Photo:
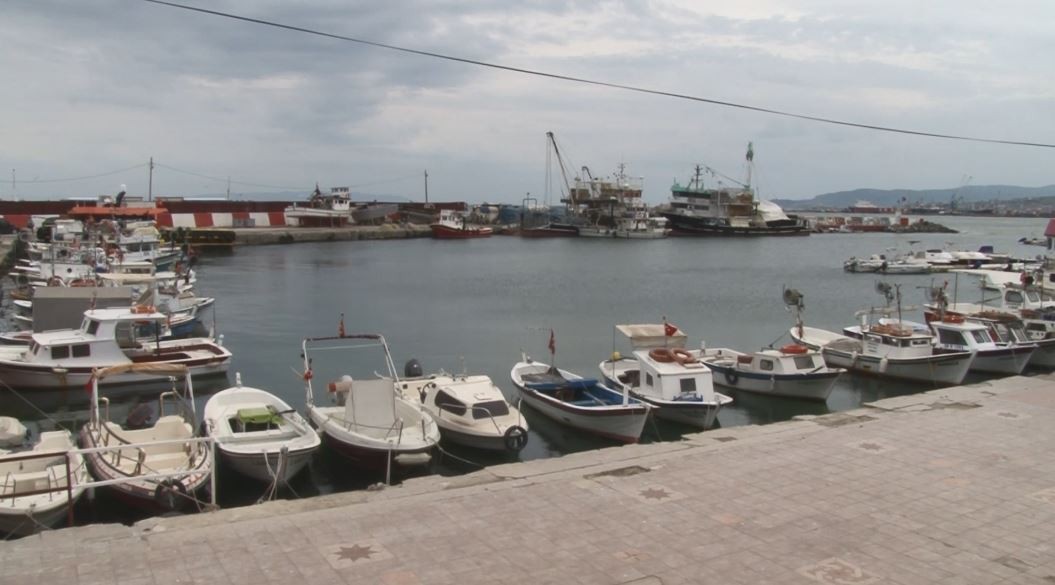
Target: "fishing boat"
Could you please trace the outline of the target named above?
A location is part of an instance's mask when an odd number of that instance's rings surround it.
[[[518,409],[509,403],[490,377],[485,375],[449,374],[443,372],[426,376],[420,376],[420,365],[416,377],[407,369],[418,362],[411,360],[404,369],[404,378],[399,382],[402,393],[408,399],[419,398],[423,407],[437,421],[443,440],[477,449],[518,453],[528,444],[528,424]]]
[[[393,465],[411,466],[427,464],[440,438],[439,427],[431,415],[423,409],[420,403],[404,398],[398,390],[399,381],[385,338],[377,333],[343,335],[338,336],[306,338],[302,344],[307,415],[325,441],[335,450],[365,468],[392,470]],[[343,374],[326,385],[334,404],[327,406],[317,404],[313,386],[313,359],[316,354],[335,351],[346,353],[363,348],[380,348],[383,352],[387,375],[353,379],[351,375]],[[349,356],[336,368],[346,368],[355,356]]]
[[[858,311],[862,335],[860,339],[812,327],[792,326],[790,333],[795,342],[821,352],[828,366],[847,369],[865,374],[923,382],[938,385],[954,385],[962,383],[976,354],[969,351],[938,353],[935,349],[932,334],[901,324],[900,287],[896,285],[898,319],[882,323],[873,318],[878,314],[889,314],[895,311],[889,307]],[[892,290],[884,283],[880,283],[883,294],[889,294]]]
[[[85,311],[81,327],[77,329],[66,329],[34,333],[29,347],[10,345],[0,346],[0,377],[13,388],[28,389],[83,388],[92,380],[94,369],[133,364],[164,364],[185,366],[195,375],[225,374],[231,358],[231,352],[210,338],[192,338],[161,341],[159,336],[168,317],[145,304],[124,308],[92,309]],[[148,369],[129,368],[105,377],[104,384],[116,384],[162,380],[168,378],[167,374],[157,374]],[[152,329],[158,337],[157,341],[149,343],[140,342],[144,329]]]
[[[740,390],[761,394],[822,401],[826,401],[834,386],[834,382],[844,370],[827,366],[821,353],[804,345],[792,343],[776,349],[770,348],[748,353],[741,352],[727,348],[708,348],[700,350],[698,359],[714,372],[716,384]]]
[[[1018,375],[1024,370],[1038,346],[1031,343],[1015,345],[996,341],[992,338],[987,327],[983,325],[966,321],[962,316],[946,315],[941,318],[924,323],[886,318],[878,318],[878,326],[883,327],[889,326],[907,328],[914,332],[932,335],[932,342],[936,354],[970,352],[976,354],[970,365],[970,370],[977,372],[1010,375]],[[843,328],[844,334],[855,339],[861,339],[864,331],[860,325]]]
[[[627,443],[638,442],[652,408],[644,402],[629,395],[628,391],[618,391],[606,386],[595,379],[582,377],[562,369],[534,360],[525,354],[520,361],[512,367],[510,375],[524,402],[542,414],[561,424],[596,435]],[[551,349],[555,345],[551,336]]]
[[[599,364],[599,369],[606,382],[619,391],[624,392],[654,407],[654,413],[659,418],[704,429],[712,427],[721,408],[733,401],[731,397],[715,392],[712,371],[699,360],[699,352],[693,353],[684,349],[687,336],[673,324],[633,324],[617,325],[615,329],[629,339],[633,349],[632,357],[624,357],[617,352]]]
[[[205,406],[203,413],[207,434],[214,438],[218,450],[226,463],[238,472],[255,480],[270,483],[286,483],[306,466],[322,443],[317,433],[289,404],[267,391],[242,385],[240,374],[236,374],[236,384],[211,396]]]
[[[717,236],[809,235],[809,225],[804,220],[786,215],[780,207],[771,202],[756,202],[754,191],[751,186],[751,179],[754,153],[753,146],[749,143],[746,157],[748,168],[747,180],[743,183],[729,178],[708,167],[697,165],[693,177],[686,187],[676,183],[671,188],[671,197],[668,206],[661,212],[676,235]],[[703,171],[737,184],[738,188],[705,188],[702,177]]]
[[[25,447],[0,451],[0,532],[20,536],[31,534],[39,530],[55,527],[69,516],[72,507],[84,493],[83,484],[88,482],[88,473],[82,456],[78,453],[71,453],[76,447],[71,433],[66,430],[41,432],[35,443]]]
[[[464,239],[490,237],[493,233],[492,227],[469,224],[464,214],[458,210],[450,209],[441,209],[440,215],[437,221],[431,224],[432,236],[437,239]]]
[[[317,184],[315,189],[305,205],[295,204],[284,209],[284,215],[288,224],[304,227],[338,227],[347,225],[352,219],[352,206],[348,187],[334,187],[328,196],[323,194]]]
[[[212,451],[207,441],[198,440],[195,431],[197,427],[191,372],[186,366],[175,364],[145,363],[141,364],[125,364],[96,370],[91,381],[91,409],[89,422],[80,430],[80,439],[84,448],[93,450],[85,455],[91,475],[98,481],[115,481],[105,487],[122,500],[139,507],[154,511],[187,510],[197,501],[197,495],[211,479],[213,471]],[[158,396],[158,418],[153,424],[139,429],[125,428],[109,420],[109,401],[100,395],[100,383],[113,376],[124,376],[131,372],[149,378],[168,377],[173,380],[173,389]],[[166,399],[175,404],[174,414],[165,414]],[[177,378],[183,378],[182,388],[176,388]],[[100,403],[107,407],[101,410]]]

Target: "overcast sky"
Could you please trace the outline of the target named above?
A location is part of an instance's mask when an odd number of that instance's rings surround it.
[[[232,194],[349,185],[356,192],[423,198],[426,168],[430,199],[519,202],[527,192],[542,199],[546,192],[547,131],[553,131],[571,173],[587,165],[595,176],[611,175],[622,161],[630,175],[644,177],[646,201],[664,202],[674,179],[685,182],[698,162],[742,179],[746,144],[753,140],[758,191],[763,198],[800,198],[857,187],[918,189],[991,184],[1038,186],[1054,183],[1055,149],[992,145],[880,133],[488,69],[334,40],[131,0],[7,0],[0,15],[0,199],[114,194],[123,182],[133,196],[147,194],[147,159],[155,157],[154,194],[166,195],[222,193],[230,176]],[[347,0],[187,0],[187,4],[348,36],[500,64],[838,119],[933,132],[1048,143],[1055,140],[1055,2],[954,0],[739,0],[616,2],[538,0],[351,2]],[[94,179],[66,180],[130,169]]]

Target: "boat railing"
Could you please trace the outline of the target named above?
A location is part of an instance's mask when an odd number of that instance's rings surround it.
[[[66,480],[65,485],[61,485],[58,479],[57,471],[53,471],[54,466],[49,466],[45,472],[45,477],[48,481],[48,487],[18,492],[14,483],[15,479],[9,471],[5,477],[2,491],[0,491],[0,501],[10,498],[12,499],[37,495],[49,494],[49,500],[54,500],[54,494],[62,491],[66,491],[67,503],[67,521],[69,526],[73,526],[73,491],[74,487],[73,474],[75,469],[81,467],[73,465],[72,456],[76,449],[64,452],[55,451],[47,452],[37,452],[5,457],[5,462],[27,461],[39,459],[57,458],[62,457],[64,462]],[[77,484],[78,489],[84,484]]]
[[[482,407],[476,406],[470,406],[469,409],[473,412],[481,411],[485,412],[490,420],[496,431],[500,434],[502,433],[501,429],[496,420],[493,414],[487,409]]]
[[[157,480],[159,485],[165,480],[197,475],[208,474],[210,478],[210,504],[215,509],[217,501],[216,454],[216,440],[212,437],[193,437],[187,438],[166,439],[125,444],[120,446],[104,446],[73,449],[66,452],[68,485],[72,497],[72,475],[70,471],[70,461],[73,456],[98,454],[102,459],[107,452],[135,448],[140,453],[136,471],[141,471],[146,447],[174,445],[182,445],[186,450],[195,452],[189,458],[190,467],[173,471],[157,471],[136,475],[126,475],[103,480],[93,480],[78,484],[77,488],[88,488],[103,487],[141,481]],[[209,456],[206,460],[207,465],[195,467],[202,462],[195,463],[195,454],[205,449],[209,448]],[[197,450],[192,446],[198,446]]]

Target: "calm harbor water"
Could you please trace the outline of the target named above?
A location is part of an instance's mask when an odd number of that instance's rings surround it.
[[[794,287],[805,295],[807,325],[837,330],[852,323],[854,311],[884,303],[874,291],[876,275],[844,273],[841,263],[850,256],[910,249],[950,247],[975,250],[984,243],[1017,257],[1034,257],[1044,249],[1016,243],[1020,237],[1042,235],[1047,219],[932,218],[961,232],[957,234],[825,234],[799,238],[715,239],[672,238],[654,241],[614,241],[590,239],[535,240],[505,237],[463,241],[411,240],[341,242],[240,248],[232,254],[205,256],[198,266],[198,294],[216,296],[215,325],[234,354],[229,380],[239,371],[244,384],[268,389],[297,407],[304,405],[300,343],[305,336],[335,335],[343,312],[346,332],[378,332],[386,336],[398,369],[411,357],[420,360],[425,370],[489,374],[511,400],[516,398],[508,373],[522,351],[548,362],[549,329],[555,330],[558,366],[583,375],[596,376],[599,362],[616,350],[627,351],[629,346],[613,332],[617,323],[659,322],[664,316],[688,334],[690,343],[745,350],[786,343],[792,318],[781,302],[782,287]],[[919,386],[844,375],[826,404],[732,393],[736,402],[718,415],[721,427],[771,423],[802,414],[819,414],[858,407],[862,402],[922,390]],[[528,409],[531,437],[520,461],[612,445],[557,426]],[[381,478],[361,476],[325,455],[293,487],[298,496],[362,487]],[[222,505],[252,503],[265,489],[223,473],[220,491]],[[923,287],[954,279],[946,275],[884,277],[889,282],[901,284],[905,305],[924,302]],[[484,465],[513,459],[447,447],[451,454]],[[646,440],[675,439],[685,430],[661,424],[646,430]],[[455,474],[475,468],[445,455],[432,471]],[[224,380],[197,385],[200,406]],[[973,298],[968,279],[960,279],[957,290],[962,299]],[[97,520],[112,517],[97,506],[86,515]],[[379,352],[371,368],[384,371]],[[908,311],[905,318],[921,320],[920,311]]]

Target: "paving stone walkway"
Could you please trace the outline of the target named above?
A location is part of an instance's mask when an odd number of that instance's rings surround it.
[[[708,431],[675,443],[629,446],[491,468],[468,476],[422,478],[382,491],[348,493],[177,518],[148,520],[131,527],[109,525],[60,530],[0,545],[0,583],[86,585],[109,582],[130,585],[190,583],[259,584],[375,583],[384,584],[680,584],[684,583],[833,585],[914,584],[1055,584],[1055,381],[1049,377],[1017,378],[884,400],[854,411],[771,425]]]

